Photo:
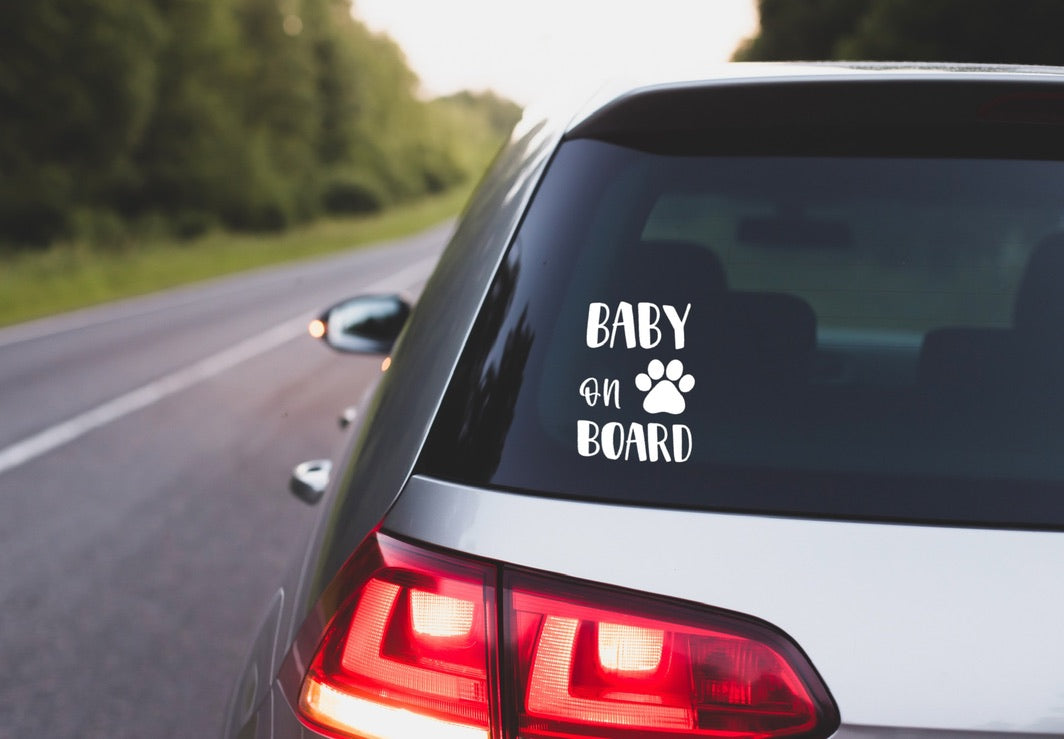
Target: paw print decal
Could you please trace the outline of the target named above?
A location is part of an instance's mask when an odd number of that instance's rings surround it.
[[[666,366],[657,358],[648,363],[647,372],[636,375],[635,384],[640,391],[647,393],[643,403],[643,408],[647,413],[654,414],[663,413],[677,415],[684,412],[686,405],[683,395],[693,388],[695,381],[692,375],[684,373],[683,363],[678,359],[674,359]]]

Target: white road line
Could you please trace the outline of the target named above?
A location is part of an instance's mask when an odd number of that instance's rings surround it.
[[[26,463],[76,439],[92,430],[112,422],[232,368],[303,334],[311,315],[306,315],[289,320],[218,353],[113,399],[0,450],[0,474]],[[408,289],[425,278],[437,259],[433,257],[420,261],[363,288],[361,292],[369,293],[400,289]]]

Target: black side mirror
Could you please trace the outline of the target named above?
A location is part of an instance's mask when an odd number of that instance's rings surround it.
[[[311,334],[322,339],[332,348],[338,351],[352,353],[388,354],[411,312],[411,305],[397,294],[360,296],[343,301],[329,308],[310,327]]]

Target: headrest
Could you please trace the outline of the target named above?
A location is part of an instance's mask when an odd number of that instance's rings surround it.
[[[1064,233],[1054,233],[1042,239],[1031,253],[1016,296],[1013,319],[1014,327],[1022,333],[1049,334],[1064,336]]]
[[[710,248],[693,242],[678,240],[648,240],[637,242],[626,248],[621,258],[623,289],[635,300],[647,298],[657,302],[670,302],[662,297],[676,295],[678,300],[689,301],[703,295],[717,295],[727,287],[723,264]]]
[[[1017,359],[1017,349],[1012,331],[1003,328],[955,326],[938,328],[928,332],[924,337],[921,348],[918,372],[921,383],[930,385],[975,388],[1008,382],[1010,368]]]
[[[722,307],[723,351],[739,352],[749,358],[757,358],[762,361],[804,356],[816,346],[816,319],[814,311],[806,301],[794,295],[782,293],[733,291],[727,293]]]

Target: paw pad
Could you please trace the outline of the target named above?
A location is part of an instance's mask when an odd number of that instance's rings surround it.
[[[686,405],[683,395],[693,388],[695,381],[692,375],[684,373],[683,363],[678,359],[672,359],[666,367],[660,360],[654,359],[649,362],[645,373],[639,373],[635,379],[636,388],[647,394],[643,402],[643,408],[647,413],[654,414],[663,413],[677,415],[684,412]]]

